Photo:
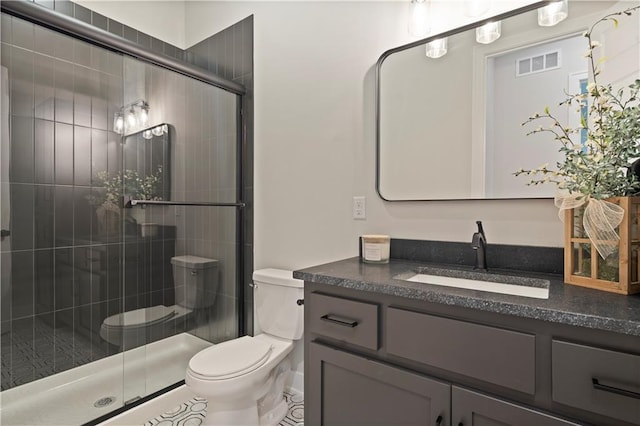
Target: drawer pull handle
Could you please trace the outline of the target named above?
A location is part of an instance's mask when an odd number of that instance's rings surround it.
[[[321,316],[321,320],[330,322],[331,323],[352,328],[356,327],[358,325],[358,321],[344,318],[337,317],[330,314],[326,314],[326,315]]]
[[[436,422],[436,426],[441,426],[442,424],[443,418],[441,415],[437,417]]]
[[[599,390],[617,394],[637,399],[640,399],[640,393],[635,392],[606,385],[600,384],[598,378],[592,378],[593,388]]]

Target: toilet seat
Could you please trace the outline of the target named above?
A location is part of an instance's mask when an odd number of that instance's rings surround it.
[[[201,380],[214,381],[228,379],[244,375],[251,372],[263,365],[269,358],[273,350],[273,346],[265,341],[248,336],[243,337],[212,346],[198,353],[190,360],[188,368],[189,372],[192,376]]]
[[[173,307],[169,307],[162,305],[156,305],[156,306],[129,311],[110,316],[103,321],[103,325],[108,328],[132,328],[149,326],[163,321],[175,315],[175,310]]]

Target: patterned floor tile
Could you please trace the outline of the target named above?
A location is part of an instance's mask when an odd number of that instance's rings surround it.
[[[197,426],[201,425],[206,415],[207,400],[202,398],[196,397],[184,403],[170,411],[146,422],[144,426]],[[303,395],[284,391],[284,395],[289,408],[287,415],[280,423],[279,426],[303,426],[304,420],[304,404]]]

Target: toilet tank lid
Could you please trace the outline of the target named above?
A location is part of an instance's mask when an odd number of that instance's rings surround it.
[[[211,259],[190,255],[185,255],[181,256],[171,257],[171,262],[173,265],[180,266],[193,269],[204,269],[209,268],[215,266],[218,262],[217,260]]]
[[[289,270],[268,268],[266,269],[256,270],[253,274],[253,281],[266,283],[284,286],[302,288],[304,285],[304,281],[293,278],[293,272]]]

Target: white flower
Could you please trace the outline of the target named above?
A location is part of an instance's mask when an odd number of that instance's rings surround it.
[[[591,49],[596,48],[601,46],[601,43],[600,42],[596,40],[592,40],[591,45]]]

